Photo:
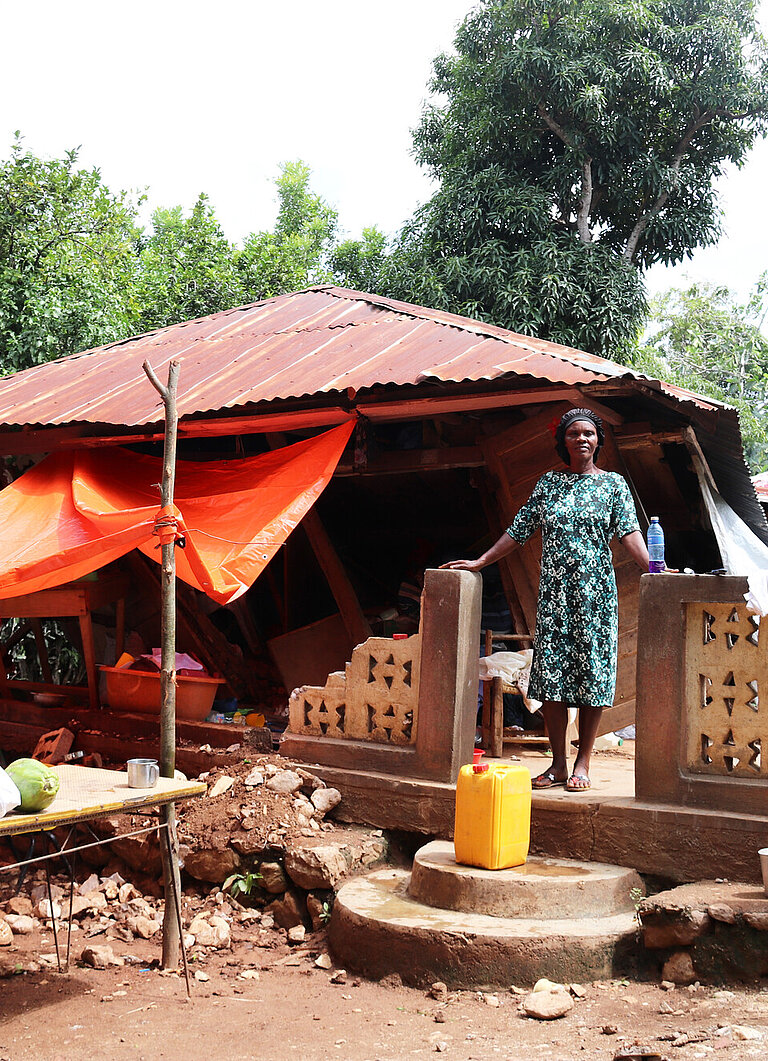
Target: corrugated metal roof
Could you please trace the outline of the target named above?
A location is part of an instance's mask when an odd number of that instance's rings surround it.
[[[386,385],[493,380],[516,375],[554,383],[583,385],[621,376],[636,376],[628,368],[578,350],[521,335],[451,314],[334,287],[316,287],[165,328],[54,361],[0,380],[0,425],[14,426],[89,423],[133,427],[162,421],[162,404],[141,368],[146,359],[164,380],[170,359],[180,360],[178,407],[180,418],[277,400]],[[672,396],[705,408],[718,406],[693,394],[661,385]]]
[[[438,383],[476,384],[497,380],[508,386],[512,379],[572,386],[600,385],[620,378],[639,381],[640,389],[664,395],[676,405],[690,407],[684,418],[693,422],[722,495],[768,545],[768,528],[745,465],[738,416],[733,408],[669,384],[645,378],[623,366],[577,350],[448,313],[344,289],[324,285],[185,322],[77,354],[0,379],[0,428],[50,428],[56,425],[101,425],[125,430],[163,423],[163,405],[141,367],[146,359],[163,381],[172,358],[181,362],[177,405],[180,418],[194,419],[247,406],[263,408],[271,402],[361,391],[390,384],[399,386]]]

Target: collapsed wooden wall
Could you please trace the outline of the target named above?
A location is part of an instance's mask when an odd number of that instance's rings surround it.
[[[558,401],[515,410],[501,416],[477,419],[473,446],[468,446],[464,428],[458,445],[451,444],[451,428],[422,421],[424,448],[382,454],[358,471],[343,461],[336,475],[351,481],[353,499],[355,481],[387,482],[390,496],[397,496],[398,477],[418,471],[424,478],[437,472],[470,475],[479,503],[480,521],[492,540],[507,527],[541,475],[560,464],[554,450],[552,423],[575,402]],[[695,477],[686,468],[688,460],[683,427],[643,423],[581,395],[582,404],[593,407],[602,417],[607,439],[599,462],[601,467],[621,474],[629,481],[643,531],[650,513],[659,515],[674,540],[676,535],[691,547],[684,560],[704,571],[717,562],[717,551],[711,533],[696,510]],[[619,651],[615,705],[605,712],[602,729],[605,733],[634,721],[639,568],[616,542],[613,548],[619,600]],[[295,533],[306,534],[312,551],[304,553],[303,563],[315,562],[326,579],[350,648],[369,633],[364,607],[356,594],[353,571],[344,569],[344,543],[323,525],[320,505]],[[541,549],[539,535],[498,565],[514,631],[521,633],[534,633]],[[222,673],[231,672],[233,688],[254,698],[254,674],[247,683],[249,662],[223,650],[218,653]],[[410,512],[394,503],[389,509],[390,529],[407,530]],[[354,539],[372,531],[355,523],[354,501],[345,508],[344,519]],[[191,600],[187,602],[197,641],[207,626]],[[439,539],[450,512],[434,512],[435,539]],[[290,630],[312,629],[294,606]],[[251,629],[248,638],[251,649],[265,658],[267,651]],[[247,619],[247,600],[243,600],[236,618]],[[307,572],[293,571],[293,583],[301,584]],[[213,637],[210,647],[214,654],[220,646]],[[436,434],[443,444],[433,447]],[[306,639],[296,640],[297,652]],[[315,670],[319,661],[313,656],[311,664]],[[316,682],[313,672],[306,683]],[[329,669],[341,666],[338,660]]]
[[[643,529],[649,512],[660,516],[671,540],[687,544],[690,553],[672,558],[704,571],[716,566],[718,554],[701,508],[696,478],[689,468],[682,417],[627,391],[610,407],[577,391],[570,400],[542,401],[541,391],[526,398],[511,390],[509,407],[466,413],[459,411],[418,418],[418,401],[400,410],[414,419],[399,422],[413,434],[408,447],[373,450],[362,466],[351,456],[351,445],[327,491],[250,593],[228,608],[224,626],[213,621],[198,593],[179,584],[180,648],[195,652],[210,669],[224,674],[235,697],[257,705],[266,684],[279,691],[279,676],[269,653],[269,639],[259,627],[259,605],[269,595],[282,623],[278,635],[304,631],[302,637],[287,642],[289,651],[306,652],[315,670],[304,679],[298,658],[299,681],[317,685],[318,654],[306,650],[319,615],[307,614],[304,590],[310,574],[326,584],[327,621],[336,621],[343,646],[327,669],[339,669],[370,630],[367,602],[361,598],[355,566],[347,557],[351,540],[369,550],[371,566],[387,567],[386,550],[425,531],[412,525],[413,513],[398,497],[408,497],[407,476],[427,487],[440,478],[447,503],[430,514],[432,539],[458,549],[456,534],[451,538],[450,482],[473,497],[475,534],[460,546],[470,550],[484,534],[490,542],[505,530],[543,472],[559,466],[552,439],[551,423],[575,404],[591,406],[603,417],[607,437],[600,466],[623,474],[631,485]],[[620,546],[614,554],[620,605],[618,680],[615,705],[605,713],[604,728],[611,731],[634,719],[638,570]],[[538,536],[499,565],[513,631],[526,634],[534,631],[541,546]],[[150,603],[157,600],[157,566],[137,555],[130,557],[137,597],[135,617],[151,629]],[[363,494],[385,489],[388,501],[382,526],[366,525],[357,509]],[[346,483],[342,505],[334,506],[334,488]],[[392,401],[392,423],[397,422],[398,400]],[[287,596],[289,581],[296,588],[290,606]],[[391,604],[396,600],[396,586],[390,586]],[[654,417],[653,425],[641,417]]]

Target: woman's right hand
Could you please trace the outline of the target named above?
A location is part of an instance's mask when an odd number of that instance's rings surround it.
[[[478,558],[474,560],[453,560],[440,566],[445,569],[464,570],[478,573],[486,567],[512,552],[517,546],[517,542],[505,532],[492,547],[488,549]]]
[[[484,565],[479,560],[457,560],[445,563],[439,567],[442,569],[464,570],[471,571],[480,571]]]

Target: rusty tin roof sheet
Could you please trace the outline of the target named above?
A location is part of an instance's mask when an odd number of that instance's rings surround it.
[[[145,359],[164,380],[170,359],[180,360],[178,412],[182,418],[272,401],[387,385],[494,380],[516,376],[562,384],[586,384],[634,374],[624,367],[585,352],[517,334],[454,315],[334,287],[316,287],[164,328],[37,366],[0,380],[0,425],[12,426],[93,423],[134,427],[162,421],[162,403],[141,369]],[[667,393],[681,401],[693,401],[700,407],[716,407],[698,396],[662,384]]]

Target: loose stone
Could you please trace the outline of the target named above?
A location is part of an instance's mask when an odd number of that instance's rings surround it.
[[[303,783],[301,777],[293,771],[287,770],[278,772],[266,782],[266,787],[273,792],[285,794],[292,794],[300,789]]]
[[[573,1000],[565,990],[552,991],[541,990],[532,992],[523,1001],[523,1010],[527,1016],[540,1020],[554,1020],[564,1017],[574,1006]]]
[[[227,792],[234,786],[234,779],[228,775],[222,775],[217,780],[211,789],[208,793],[209,798],[214,798]]]
[[[662,971],[663,979],[679,985],[685,985],[693,983],[697,978],[691,955],[688,951],[676,951],[665,961]]]

